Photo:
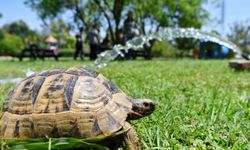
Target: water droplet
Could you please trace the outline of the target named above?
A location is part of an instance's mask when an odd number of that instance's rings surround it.
[[[223,45],[230,49],[238,55],[241,55],[242,53],[238,47],[233,43],[218,36],[203,32],[197,29],[191,28],[172,28],[166,27],[168,28],[161,28],[158,32],[147,34],[149,35],[142,35],[134,38],[126,42],[124,46],[119,44],[114,46],[112,50],[105,51],[98,55],[98,57],[90,67],[97,67],[99,68],[106,67],[109,62],[115,60],[118,56],[125,57],[124,53],[127,53],[129,49],[136,50],[143,48],[144,44],[149,45],[149,41],[154,39],[160,41],[167,39],[168,40],[172,40],[176,38],[191,38],[198,39],[202,41],[210,41],[218,44]]]

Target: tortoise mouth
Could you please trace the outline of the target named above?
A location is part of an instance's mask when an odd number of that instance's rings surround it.
[[[142,100],[134,100],[133,103],[132,109],[133,113],[131,114],[133,114],[131,119],[139,118],[152,114],[155,109],[155,105],[153,101],[146,99]],[[136,118],[133,118],[134,117]]]
[[[143,116],[150,115],[155,109],[155,104],[153,103],[143,103],[142,105],[144,106],[138,106],[140,107],[136,106],[132,107],[132,110]]]

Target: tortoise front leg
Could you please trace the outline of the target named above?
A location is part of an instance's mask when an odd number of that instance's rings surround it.
[[[124,146],[129,150],[141,150],[141,148],[138,135],[137,134],[133,127],[127,122],[124,124],[124,128],[126,129],[130,129],[129,130],[127,133],[126,135],[125,133],[124,142]]]

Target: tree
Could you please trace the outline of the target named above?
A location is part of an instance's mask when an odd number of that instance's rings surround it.
[[[11,24],[5,24],[3,27],[3,31],[10,34],[19,36],[23,39],[24,39],[28,36],[30,35],[34,35],[35,33],[34,31],[30,30],[28,25],[22,20],[18,20],[20,21],[9,23]]]
[[[92,16],[92,10],[88,8],[89,7],[89,1],[85,2],[81,0],[66,0],[68,1],[62,0],[52,0],[54,1],[48,0],[26,0],[24,3],[28,6],[30,7],[38,13],[38,15],[43,22],[44,26],[48,26],[53,19],[54,21],[54,18],[61,17],[62,14],[67,13],[71,13],[72,15],[73,20],[77,27],[79,28],[84,26],[87,30],[89,26],[89,15]]]
[[[115,28],[115,33],[117,33],[120,24],[122,20],[122,14],[127,11],[131,9],[135,12],[135,16],[140,25],[140,29],[144,35],[146,33],[145,28],[145,22],[150,21],[152,26],[158,26],[155,28],[166,27],[164,26],[173,27],[190,27],[201,28],[203,21],[208,17],[208,13],[200,6],[207,1],[203,0],[197,0],[191,1],[181,0],[177,1],[159,0],[155,1],[149,0],[132,0],[128,1],[124,0],[94,0],[95,4],[98,6],[99,10],[105,17],[107,21],[109,26],[110,34],[113,35],[112,28]]]
[[[109,26],[109,31],[111,34],[112,41],[114,42],[114,37],[111,20],[109,17],[110,14],[106,13],[106,9],[112,9],[109,7],[105,7],[107,6],[111,6],[110,4],[112,1],[107,2],[95,0],[84,1],[82,0],[69,0],[65,1],[61,0],[26,0],[25,3],[27,5],[33,9],[37,12],[41,20],[43,21],[44,25],[48,26],[53,18],[58,17],[63,14],[70,12],[72,15],[74,19],[71,21],[73,21],[75,26],[79,29],[83,26],[87,31],[91,25],[100,23],[103,18],[106,18],[108,22]],[[116,0],[114,4],[114,8],[120,8],[120,2],[123,3],[123,0]],[[121,12],[115,10],[114,12],[116,15],[116,23],[117,25],[119,22],[119,15],[117,15]],[[100,16],[103,12],[104,16]]]
[[[67,38],[71,37],[70,36],[70,33],[69,33],[71,29],[71,26],[69,24],[65,23],[65,21],[63,19],[59,18],[60,19],[56,19],[50,23],[49,28],[49,33],[58,39],[59,44],[61,48],[66,48],[67,44],[66,45]]]
[[[146,26],[154,27],[158,28],[167,26],[174,27],[191,27],[200,28],[204,22],[202,21],[209,17],[207,13],[202,7],[202,3],[203,5],[207,0],[194,0],[190,1],[184,0],[173,1],[165,0],[159,0],[155,1],[149,0],[87,0],[89,1],[81,0],[66,0],[68,1],[60,0],[26,0],[24,3],[36,11],[41,19],[44,23],[44,25],[49,25],[49,22],[54,19],[70,13],[74,19],[71,23],[75,26],[79,28],[83,26],[87,30],[91,25],[95,24],[99,24],[103,27],[107,29],[113,43],[116,43],[118,36],[118,31],[122,26],[122,22],[123,22],[128,11],[135,11],[135,17],[140,27],[143,34],[146,34]]]
[[[188,1],[184,0],[180,0],[178,1],[170,1],[164,5],[168,13],[164,16],[168,15],[169,21],[165,21],[164,18],[159,18],[160,26],[161,24],[166,25],[172,27],[183,27],[181,28],[191,27],[195,28],[200,29],[208,17],[208,14],[206,10],[204,10],[201,6],[206,1],[202,0],[196,0]],[[187,38],[186,38],[175,39],[177,48],[183,50],[188,51],[194,48],[194,44],[198,41],[193,39]],[[182,57],[183,51],[180,53]]]
[[[230,33],[227,35],[228,39],[236,44],[241,47],[244,52],[250,53],[250,51],[246,46],[250,44],[250,22],[248,21],[240,21],[242,22],[237,22],[233,23],[230,27]]]
[[[0,55],[14,55],[21,51],[20,50],[24,48],[24,44],[22,39],[21,38],[21,37],[14,35],[9,34],[5,34],[3,39],[0,42]]]
[[[4,38],[4,34],[1,28],[0,30],[0,40]]]
[[[3,39],[4,35],[2,29],[0,27],[0,40]],[[0,17],[1,19],[2,15],[0,12]]]

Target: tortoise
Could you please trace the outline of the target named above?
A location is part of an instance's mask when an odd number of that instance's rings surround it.
[[[154,101],[147,99],[132,99],[123,92],[101,74],[95,71],[84,68],[79,68],[76,67],[72,68],[54,69],[31,75],[25,79],[9,92],[4,102],[3,111],[0,123],[0,134],[2,138],[8,138],[25,139],[41,137],[67,137],[86,138],[102,136],[106,136],[124,129],[129,129],[125,136],[121,140],[130,149],[140,149],[139,139],[135,131],[129,123],[129,120],[137,119],[151,114],[155,108]]]

